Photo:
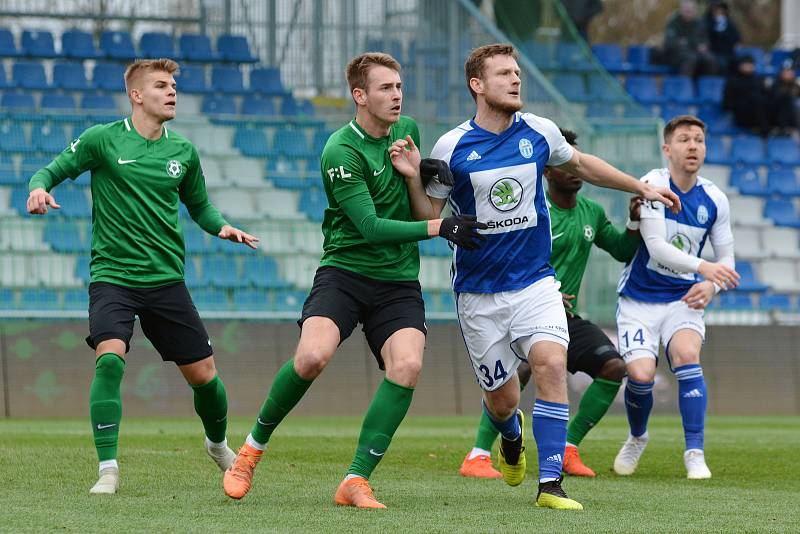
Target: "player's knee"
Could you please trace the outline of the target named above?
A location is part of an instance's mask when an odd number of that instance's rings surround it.
[[[626,374],[626,367],[624,361],[620,358],[614,358],[606,361],[603,365],[598,375],[599,378],[601,378],[612,381],[621,381]]]
[[[655,376],[655,371],[651,372],[646,369],[636,369],[628,368],[627,373],[628,379],[636,382],[643,383],[648,383],[653,381]]]
[[[695,347],[689,346],[679,346],[675,347],[670,347],[669,353],[673,368],[691,364],[698,364],[700,360],[699,352]]]
[[[401,385],[408,387],[414,387],[421,371],[422,365],[422,360],[418,356],[411,356],[396,358],[392,361],[387,363],[387,377],[391,380]]]
[[[331,357],[332,353],[326,350],[319,348],[305,348],[299,347],[294,360],[294,364],[295,370],[300,377],[306,380],[311,380],[317,378],[325,368]]]
[[[515,414],[518,404],[514,399],[502,397],[497,397],[487,403],[487,407],[494,418],[501,421],[507,420],[510,417]]]

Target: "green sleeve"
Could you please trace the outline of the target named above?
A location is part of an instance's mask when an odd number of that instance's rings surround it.
[[[598,206],[597,224],[598,229],[595,244],[600,248],[606,251],[619,262],[627,263],[632,260],[641,242],[639,234],[631,234],[626,230],[618,231],[608,219],[602,208]]]
[[[46,166],[35,173],[29,181],[29,191],[39,188],[44,188],[47,192],[68,178],[74,180],[83,173],[96,167],[100,162],[98,155],[101,151],[102,139],[102,125],[97,125],[86,130],[76,139],[71,142],[62,153]]]
[[[179,191],[180,199],[185,205],[192,219],[206,232],[216,236],[224,225],[229,224],[217,209],[210,203],[206,189],[204,177],[197,152],[192,146],[192,153],[186,175],[181,182]]]
[[[418,241],[428,239],[427,221],[409,222],[381,218],[377,216],[373,200],[364,179],[361,162],[355,149],[341,145],[330,147],[324,152],[322,158],[322,168],[325,175],[324,179],[328,180],[335,201],[369,244],[393,244]]]

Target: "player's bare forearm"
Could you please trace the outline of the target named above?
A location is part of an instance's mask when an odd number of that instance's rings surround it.
[[[426,193],[420,176],[418,175],[412,178],[406,178],[405,181],[407,186],[410,205],[412,216],[415,220],[428,220],[436,218],[431,202]]]
[[[616,168],[600,158],[591,154],[576,152],[572,159],[559,167],[569,171],[588,182],[601,187],[610,188],[637,194],[643,194],[645,189],[640,181]]]

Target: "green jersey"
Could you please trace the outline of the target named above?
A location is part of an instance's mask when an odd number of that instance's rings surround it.
[[[43,188],[48,191],[66,179],[74,179],[86,171],[91,171],[92,212],[91,282],[103,281],[130,287],[155,287],[184,279],[184,240],[179,218],[179,200],[185,204],[191,217],[207,232],[216,235],[227,222],[209,202],[197,151],[188,140],[164,127],[160,139],[147,140],[137,133],[129,118],[106,124],[97,125],[86,130],[49,164],[31,177],[28,190]]]
[[[591,250],[593,244],[606,251],[618,261],[627,263],[633,258],[640,243],[640,235],[630,234],[626,230],[618,231],[608,219],[602,206],[586,197],[578,194],[575,208],[563,209],[558,207],[547,197],[551,221],[552,249],[550,262],[556,272],[556,277],[561,283],[561,292],[574,296],[572,313],[577,313],[578,294]]]
[[[419,147],[419,130],[412,118],[401,116],[400,120],[392,126],[388,135],[381,138],[371,137],[353,120],[332,134],[325,145],[321,158],[322,178],[329,206],[325,211],[322,227],[324,238],[321,266],[333,266],[358,273],[377,280],[396,281],[416,281],[419,274],[419,253],[417,241],[427,239],[427,221],[413,221],[407,189],[403,176],[395,171],[387,150],[393,142],[409,135]]]

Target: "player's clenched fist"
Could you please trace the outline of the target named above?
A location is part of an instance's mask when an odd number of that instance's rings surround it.
[[[42,188],[37,188],[30,192],[27,202],[27,211],[31,214],[46,214],[49,206],[55,209],[59,209],[60,205],[56,203],[55,198]]]
[[[479,248],[486,240],[486,236],[479,234],[476,230],[488,228],[487,224],[477,221],[475,216],[471,215],[453,215],[442,220],[439,230],[439,235],[458,246],[468,250],[474,250]]]

